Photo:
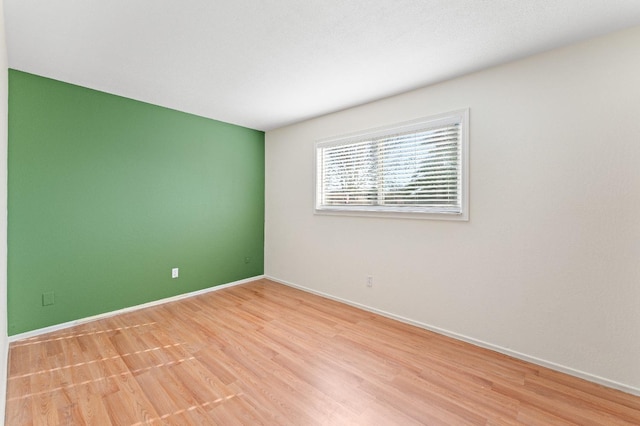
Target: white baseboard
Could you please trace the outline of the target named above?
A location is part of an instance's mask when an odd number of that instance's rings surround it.
[[[525,361],[592,382],[598,384],[625,392],[633,395],[640,396],[640,388],[621,383],[598,376],[549,361],[515,351],[477,339],[454,332],[384,311],[359,303],[348,300],[270,276],[266,276],[267,279],[295,288],[352,306],[415,326],[462,341]]]
[[[13,342],[68,328],[75,326],[121,314],[159,305],[199,295],[243,284],[264,278],[264,275],[253,277],[225,284],[218,285],[211,287],[170,297],[122,309],[59,324],[10,336],[9,337],[9,342]]]

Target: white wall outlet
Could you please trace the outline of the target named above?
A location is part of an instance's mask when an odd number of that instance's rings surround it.
[[[372,287],[373,285],[373,276],[367,276],[366,282],[366,286],[368,287]]]
[[[172,278],[178,278],[179,276],[179,268],[172,268],[171,273]]]

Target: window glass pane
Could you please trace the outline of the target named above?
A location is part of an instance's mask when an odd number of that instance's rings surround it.
[[[405,126],[395,126],[388,131],[377,131],[373,137],[355,136],[316,143],[317,165],[316,210],[345,211],[399,212],[459,215],[465,214],[464,197],[466,191],[464,166],[465,128],[467,111],[460,111],[448,116],[442,116],[420,122],[409,123]]]

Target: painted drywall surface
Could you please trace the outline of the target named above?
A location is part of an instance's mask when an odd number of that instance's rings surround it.
[[[266,133],[266,275],[514,351],[640,391],[640,119],[640,61],[640,27],[565,48],[387,99]],[[467,107],[470,107],[470,222],[461,222],[321,216],[313,214],[314,140]],[[366,275],[374,276],[373,288],[365,288]]]
[[[171,110],[16,71],[9,70],[9,161],[8,306],[10,335],[263,274],[264,200],[264,133]],[[42,294],[54,291],[54,305],[43,306]],[[171,279],[172,267],[179,267],[180,278]]]
[[[8,125],[7,121],[8,99],[8,72],[4,17],[4,1],[0,0],[0,419],[4,419],[6,400],[7,367],[8,349],[7,312],[7,196],[7,131]]]

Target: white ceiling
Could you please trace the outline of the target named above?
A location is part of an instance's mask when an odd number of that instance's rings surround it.
[[[602,34],[640,24],[640,0],[4,0],[9,67],[20,70],[167,107],[260,130],[268,130],[433,83]]]

